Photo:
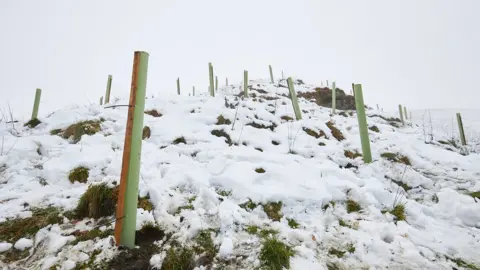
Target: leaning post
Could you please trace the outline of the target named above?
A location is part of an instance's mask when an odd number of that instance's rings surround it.
[[[362,148],[362,152],[364,163],[368,163],[372,162],[372,158],[369,138],[367,122],[364,103],[362,89],[362,84],[355,84],[354,86],[355,102],[359,127],[360,136]]]

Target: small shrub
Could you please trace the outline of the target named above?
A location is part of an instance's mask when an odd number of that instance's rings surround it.
[[[73,124],[68,127],[63,131],[62,136],[64,139],[68,139],[72,138],[73,139],[73,143],[76,143],[80,141],[82,136],[85,135],[93,135],[100,131],[101,130],[100,121],[98,120],[86,120],[88,121],[84,121]]]
[[[287,121],[291,121],[295,120],[291,117],[286,115],[284,115],[280,117],[282,120]]]
[[[195,267],[194,254],[192,250],[188,248],[184,247],[179,248],[177,247],[171,247],[167,252],[162,264],[161,270],[193,270]]]
[[[221,115],[217,117],[217,121],[216,125],[229,125],[231,124],[231,120],[225,118],[223,117],[225,116]]]
[[[36,118],[35,118],[30,120],[23,126],[26,126],[30,128],[34,128],[42,122]]]
[[[380,132],[379,128],[376,126],[372,126],[368,128],[371,129],[369,130],[379,133]]]
[[[60,212],[57,208],[50,207],[48,208],[40,209],[38,208],[32,209],[32,216],[27,218],[19,218],[10,220],[0,223],[0,242],[6,241],[7,242],[14,243],[18,240],[22,238],[28,238],[32,237],[42,228],[47,226],[51,224],[62,224],[63,218],[59,216]]]
[[[361,210],[361,209],[360,205],[356,202],[352,200],[347,200],[346,209],[347,209],[347,213],[357,212]]]
[[[334,123],[330,121],[325,124],[329,127],[330,131],[331,129],[332,136],[336,138],[339,141],[345,140],[345,138],[341,131],[335,127]]]
[[[393,162],[400,163],[407,165],[411,165],[410,161],[408,157],[402,155],[389,152],[384,152],[386,153],[382,153],[380,156],[388,160]]]
[[[79,218],[97,218],[109,216],[113,215],[115,212],[115,208],[118,197],[118,188],[109,188],[104,182],[103,184],[91,185],[87,190],[81,197],[75,210],[75,216]]]
[[[242,208],[246,210],[248,209],[252,210],[256,208],[259,205],[257,204],[250,199],[248,201],[244,203],[239,205]]]
[[[87,182],[89,175],[89,169],[85,167],[78,167],[70,171],[68,178],[72,184],[76,181],[76,182],[85,183]]]
[[[263,209],[264,211],[271,220],[276,221],[280,221],[280,219],[284,216],[280,213],[282,206],[282,202],[280,201],[278,202],[268,202],[267,204],[263,205]]]
[[[217,137],[224,137],[226,139],[225,142],[230,145],[232,145],[232,141],[229,135],[223,130],[215,130],[211,131],[211,134]]]
[[[156,110],[154,109],[151,110],[146,111],[143,113],[150,115],[154,117],[160,117],[163,115]]]
[[[150,138],[151,134],[151,129],[147,126],[146,125],[143,129],[142,134],[142,139],[144,140]]]
[[[288,269],[290,268],[290,257],[294,256],[295,254],[291,247],[288,246],[284,243],[275,238],[267,238],[263,243],[262,249],[261,249],[259,258],[261,263],[261,266],[265,269],[271,269],[280,270],[285,268]]]
[[[260,173],[265,173],[266,171],[262,168],[257,168],[256,167],[255,172]]]
[[[354,158],[360,157],[363,155],[356,151],[355,152],[348,150],[344,150],[344,156],[351,159],[356,159]]]
[[[299,227],[300,225],[297,221],[293,219],[287,218],[288,224],[291,228],[295,229]]]

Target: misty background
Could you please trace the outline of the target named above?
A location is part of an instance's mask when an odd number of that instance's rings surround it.
[[[93,0],[71,1],[16,1],[0,0],[0,108],[11,106],[16,117],[24,120],[30,117],[36,88],[42,89],[39,119],[55,110],[76,104],[98,103],[105,92],[108,74],[113,75],[112,97],[129,97],[133,55],[137,49],[150,53],[147,88],[147,94],[176,94],[176,79],[180,76],[182,95],[188,95],[195,84],[197,93],[208,91],[208,62],[212,62],[221,87],[227,76],[230,84],[241,84],[244,69],[249,70],[249,79],[269,78],[268,65],[272,65],[275,78],[280,78],[282,70],[286,76],[301,78],[307,83],[320,85],[321,81],[336,81],[338,86],[350,94],[351,82],[363,84],[365,102],[373,107],[377,104],[386,110],[397,110],[400,103],[411,109],[440,108],[477,108],[480,96],[476,78],[480,67],[480,19],[477,14],[480,7],[479,0],[412,0],[392,1],[370,0],[354,1],[288,0],[261,0],[225,1],[215,0],[153,1]]]

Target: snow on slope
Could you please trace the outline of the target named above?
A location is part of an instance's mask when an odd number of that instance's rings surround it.
[[[330,110],[303,99],[299,100],[304,120],[286,121],[280,118],[285,115],[293,117],[293,112],[286,88],[275,86],[264,80],[249,81],[257,97],[243,100],[235,97],[241,90],[233,85],[219,91],[216,97],[157,96],[146,100],[146,110],[155,109],[162,113],[161,117],[145,116],[144,125],[151,127],[151,137],[143,141],[141,173],[139,192],[141,196],[149,195],[155,211],[138,210],[137,230],[146,222],[155,220],[182,243],[188,243],[202,229],[219,229],[214,241],[220,251],[216,262],[229,261],[232,269],[250,269],[259,266],[260,238],[245,231],[248,225],[277,229],[279,239],[294,247],[296,254],[291,260],[291,269],[327,269],[327,263],[350,269],[443,269],[461,268],[451,260],[455,258],[480,266],[479,249],[480,205],[466,193],[480,191],[480,154],[463,155],[436,144],[425,144],[421,127],[409,126],[395,128],[379,117],[368,117],[369,126],[378,126],[380,133],[369,131],[374,162],[367,165],[359,158],[353,160],[345,157],[344,150],[361,151],[356,115],[330,115]],[[41,120],[42,124],[32,130],[16,124],[20,137],[15,137],[10,124],[1,123],[0,132],[6,149],[11,151],[0,156],[0,222],[13,218],[31,216],[30,207],[52,206],[72,210],[89,185],[102,182],[114,185],[119,182],[127,109],[123,107],[105,109],[97,104],[58,111]],[[57,224],[41,229],[34,238],[33,255],[25,261],[10,265],[11,269],[48,269],[55,265],[59,269],[71,269],[88,259],[93,250],[100,249],[98,260],[112,258],[118,251],[109,238],[85,241],[74,245],[70,244],[75,238],[73,231],[92,227],[88,219],[72,225],[65,217],[65,224]],[[101,132],[91,136],[85,136],[76,144],[49,134],[52,129],[62,129],[78,121],[103,119]],[[392,208],[397,192],[402,190],[392,179],[410,186],[403,200],[406,204],[406,221],[395,222],[392,215],[381,211]],[[260,205],[250,212],[238,206],[250,199],[255,203],[281,202],[283,218],[279,221],[270,220]],[[70,183],[67,178],[69,171],[80,165],[90,168],[88,183]],[[409,158],[412,166],[391,162],[379,156],[385,152],[399,153]],[[327,124],[331,120],[346,138],[341,141],[335,140]],[[348,214],[345,205],[347,200],[357,201],[363,210]],[[233,145],[226,144],[226,138],[213,136],[211,130],[222,129],[231,137]],[[303,128],[325,132],[327,137],[315,138],[304,132]],[[218,115],[236,122],[232,131],[232,125],[216,125]],[[354,246],[353,251],[337,257],[331,254],[332,249],[342,250]],[[151,263],[159,267],[165,256],[165,252],[152,257]],[[175,213],[178,208],[187,204],[191,197],[193,209],[183,209],[179,215]],[[14,248],[15,243],[0,243],[0,252]],[[313,86],[296,84],[296,91],[312,91]],[[275,124],[274,130],[252,127],[251,122],[268,126]],[[296,220],[300,225],[297,229],[289,227],[287,218]],[[171,144],[174,140],[183,136],[187,144]],[[115,104],[127,104],[127,99],[119,99]],[[217,190],[232,191],[219,196]],[[265,96],[280,97],[275,100],[266,100]],[[367,114],[383,114],[370,109]],[[257,168],[265,169],[265,173],[256,173]],[[42,185],[38,179],[44,179],[48,185]]]

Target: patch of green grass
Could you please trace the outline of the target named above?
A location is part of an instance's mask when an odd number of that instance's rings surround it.
[[[406,216],[405,215],[405,206],[402,204],[397,204],[390,212],[391,214],[395,216],[397,220],[405,220]]]
[[[93,229],[93,230],[82,232],[78,232],[73,234],[77,237],[76,238],[75,240],[70,243],[73,245],[75,245],[81,242],[95,239],[97,237],[101,239],[105,238],[111,235],[113,235],[113,231],[112,229],[108,229],[104,231],[102,231],[99,229]]]
[[[333,255],[339,258],[342,258],[346,252],[344,251],[339,250],[335,248],[330,248],[328,252],[329,255]]]
[[[368,128],[371,129],[369,130],[379,133],[380,132],[379,128],[376,126],[372,126]]]
[[[256,167],[255,172],[260,173],[265,173],[266,171],[262,168],[257,168]]]
[[[339,225],[343,227],[352,228],[352,227],[343,220],[341,219],[339,219]]]
[[[471,197],[475,198],[480,199],[480,191],[476,191],[478,192],[473,192],[469,194]],[[438,198],[437,199],[438,201]]]
[[[62,136],[64,139],[68,139],[72,138],[73,139],[73,143],[76,143],[80,141],[82,136],[85,135],[93,135],[100,131],[101,129],[100,121],[98,120],[86,120],[88,121],[83,121],[73,124],[68,127],[62,132]]]
[[[278,202],[268,202],[267,204],[263,205],[263,209],[264,211],[271,220],[276,221],[280,221],[280,219],[284,216],[281,214],[282,202],[280,201]]]
[[[275,238],[269,238],[264,240],[262,248],[260,252],[259,258],[261,263],[261,267],[264,269],[275,270],[280,270],[285,268],[288,269],[290,268],[290,257],[294,256],[295,254],[292,248]]]
[[[29,256],[29,249],[26,249],[22,251],[20,250],[18,250],[12,247],[8,250],[2,253],[0,253],[0,257],[4,263],[10,264],[11,263],[24,259]]]
[[[329,127],[330,131],[331,129],[332,136],[336,138],[339,141],[345,140],[345,138],[341,131],[337,128],[335,126],[333,123],[333,122],[330,121],[325,124]]]
[[[279,231],[274,229],[262,229],[261,231],[260,229],[259,236],[262,238],[266,238],[271,236],[275,236],[279,234]]]
[[[391,179],[392,183],[393,182],[404,189],[406,192],[412,189],[412,187],[411,187],[407,184],[400,181],[398,181]]]
[[[57,135],[61,133],[62,131],[62,129],[54,129],[50,131],[50,135]]]
[[[0,242],[4,242],[2,241],[13,243],[22,238],[30,238],[34,236],[40,229],[45,227],[51,224],[62,224],[63,218],[59,216],[60,214],[59,209],[52,207],[46,208],[37,208],[31,209],[32,213],[32,216],[27,218],[19,218],[10,220],[0,223]]]
[[[473,264],[465,262],[463,259],[457,258],[451,258],[447,257],[447,259],[449,259],[456,264],[458,265],[456,266],[462,267],[466,269],[473,270],[480,270],[480,267],[477,266]]]
[[[114,188],[110,188],[104,183],[100,184],[90,185],[86,192],[82,196],[79,201],[75,210],[75,216],[79,218],[97,218],[109,216],[113,215],[115,212],[116,204],[118,197],[118,187]]]
[[[42,122],[36,118],[35,118],[30,120],[23,126],[26,126],[30,128],[34,128]]]
[[[181,143],[186,144],[186,141],[184,137],[182,136],[177,138],[172,142],[172,143],[176,145],[176,144],[180,144]]]
[[[211,134],[217,137],[224,137],[226,139],[225,142],[230,145],[234,144],[233,143],[229,135],[223,130],[213,130],[212,129]]]
[[[323,206],[322,208],[325,212],[331,205],[331,207],[335,207],[336,204],[335,201],[330,201],[330,202]]]
[[[189,204],[191,204],[195,201],[197,197],[196,196],[192,196],[192,197],[188,199]]]
[[[401,155],[397,153],[385,152],[386,153],[382,153],[380,156],[392,162],[401,163],[407,165],[411,165],[409,158],[405,156]]]
[[[151,134],[151,130],[150,127],[146,126],[145,126],[142,131],[142,139],[144,140],[150,138]]]
[[[85,167],[81,166],[76,168],[71,171],[70,172],[68,177],[69,181],[73,184],[75,182],[86,183],[88,179],[89,175],[89,169]]]
[[[203,230],[198,233],[194,240],[195,242],[194,250],[196,254],[205,254],[203,257],[203,264],[210,265],[213,261],[218,251],[214,244],[211,233],[212,233],[211,230]]]
[[[360,205],[356,202],[352,200],[347,200],[346,206],[347,212],[348,213],[357,212],[361,210],[361,209]]]
[[[248,227],[247,225],[246,231],[250,234],[257,234],[258,232],[259,227],[254,225],[249,225]]]
[[[138,199],[137,208],[141,208],[147,211],[152,211],[153,209],[153,205],[150,201],[149,199],[150,199],[148,195],[145,197],[139,197]]]
[[[299,227],[300,225],[296,220],[289,218],[287,218],[288,224],[291,228],[295,229]]]
[[[258,205],[258,204],[254,202],[250,199],[248,201],[244,203],[239,205],[242,208],[246,210],[251,210],[255,209]]]
[[[194,253],[192,250],[186,247],[171,247],[167,252],[162,264],[161,270],[192,270],[195,268]]]
[[[230,120],[226,118],[222,115],[221,115],[217,117],[217,120],[216,125],[230,125],[232,123],[231,120]]]
[[[226,197],[230,196],[232,193],[232,191],[231,190],[225,191],[227,190],[217,189],[216,188],[216,193],[221,196]]]
[[[347,245],[347,251],[350,253],[355,253],[356,249],[353,243],[351,243]]]

